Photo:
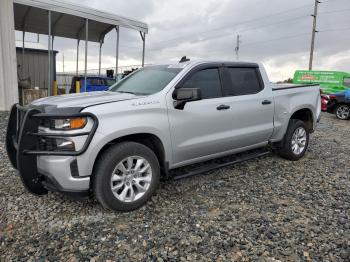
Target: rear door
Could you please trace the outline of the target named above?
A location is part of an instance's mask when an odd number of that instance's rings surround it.
[[[272,134],[273,130],[273,125],[274,107],[272,89],[268,86],[265,87],[259,70],[258,65],[246,66],[237,66],[233,65],[226,65],[223,75],[224,83],[223,95],[230,99],[229,105],[232,110],[232,125],[233,135],[232,137],[235,149],[267,142]]]

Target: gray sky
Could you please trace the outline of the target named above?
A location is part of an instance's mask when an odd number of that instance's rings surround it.
[[[241,46],[239,56],[240,60],[249,61],[260,61],[264,63],[272,80],[281,80],[290,77],[296,69],[307,69],[311,35],[312,17],[314,0],[204,0],[127,0],[70,0],[71,2],[132,18],[148,23],[150,31],[146,38],[146,63],[158,63],[178,60],[181,56],[186,55],[193,59],[218,59],[235,60],[234,50],[237,34],[241,35]],[[315,50],[314,69],[350,71],[350,0],[323,0],[319,7],[319,12]],[[142,43],[138,32],[122,28],[120,44],[120,65],[140,64]],[[75,40],[56,38],[54,48],[60,52],[57,58],[57,65],[58,71],[62,71],[62,54],[65,54],[65,70],[75,70]],[[102,52],[102,67],[114,66],[115,44],[116,32],[112,31],[106,37]],[[89,43],[88,69],[98,68],[98,44]],[[46,48],[47,38],[41,36],[42,47]],[[83,69],[83,60],[80,60],[80,68]],[[81,58],[83,58],[83,48],[81,48]]]

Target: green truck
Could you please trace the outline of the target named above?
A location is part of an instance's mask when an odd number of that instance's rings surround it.
[[[350,89],[350,73],[343,72],[337,71],[315,71],[301,70],[297,70],[294,75],[293,82],[295,84],[319,84],[324,94],[332,94],[340,92],[345,90]]]

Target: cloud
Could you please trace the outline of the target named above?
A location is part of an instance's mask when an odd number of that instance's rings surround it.
[[[146,38],[146,63],[157,63],[169,61],[176,61],[183,55],[199,59],[220,59],[231,60],[235,59],[234,51],[237,33],[241,35],[241,43],[239,56],[241,60],[252,61],[261,61],[266,64],[270,77],[274,80],[281,80],[292,76],[294,70],[307,68],[310,45],[313,7],[314,0],[251,0],[247,1],[231,0],[169,0],[165,1],[155,0],[102,0],[71,0],[72,2],[137,19],[148,23],[150,30]],[[350,36],[350,4],[348,0],[323,0],[319,7],[319,11],[315,51],[315,58],[314,63],[315,69],[350,71],[350,48],[349,44]],[[138,32],[126,29],[121,29],[120,48],[120,64],[124,65],[133,63],[140,64],[142,43]],[[54,47],[64,54],[67,64],[66,69],[75,70],[75,41],[61,38],[56,38]],[[115,44],[116,34],[113,30],[106,37],[102,52],[103,67],[115,66]],[[89,68],[97,67],[98,44],[89,43]],[[58,70],[62,68],[61,58],[57,64]],[[82,59],[84,50],[83,45],[80,50]],[[80,60],[80,69],[84,60]]]

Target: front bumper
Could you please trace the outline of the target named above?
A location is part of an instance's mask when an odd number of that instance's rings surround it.
[[[90,113],[70,112],[72,113],[63,112],[45,112],[44,107],[37,107],[25,108],[16,104],[11,108],[6,137],[6,147],[8,156],[13,166],[18,172],[24,185],[29,192],[38,195],[46,194],[50,191],[58,191],[72,196],[83,197],[89,195],[90,177],[80,177],[77,170],[77,164],[76,157],[84,153],[89,145],[96,130],[98,122],[96,117]],[[81,117],[87,116],[94,120],[94,124],[89,132],[74,132],[75,137],[85,136],[87,139],[79,151],[56,151],[48,149],[44,150],[40,147],[40,138],[64,138],[72,135],[66,132],[54,133],[48,133],[39,131],[39,125],[42,118],[66,118]]]

